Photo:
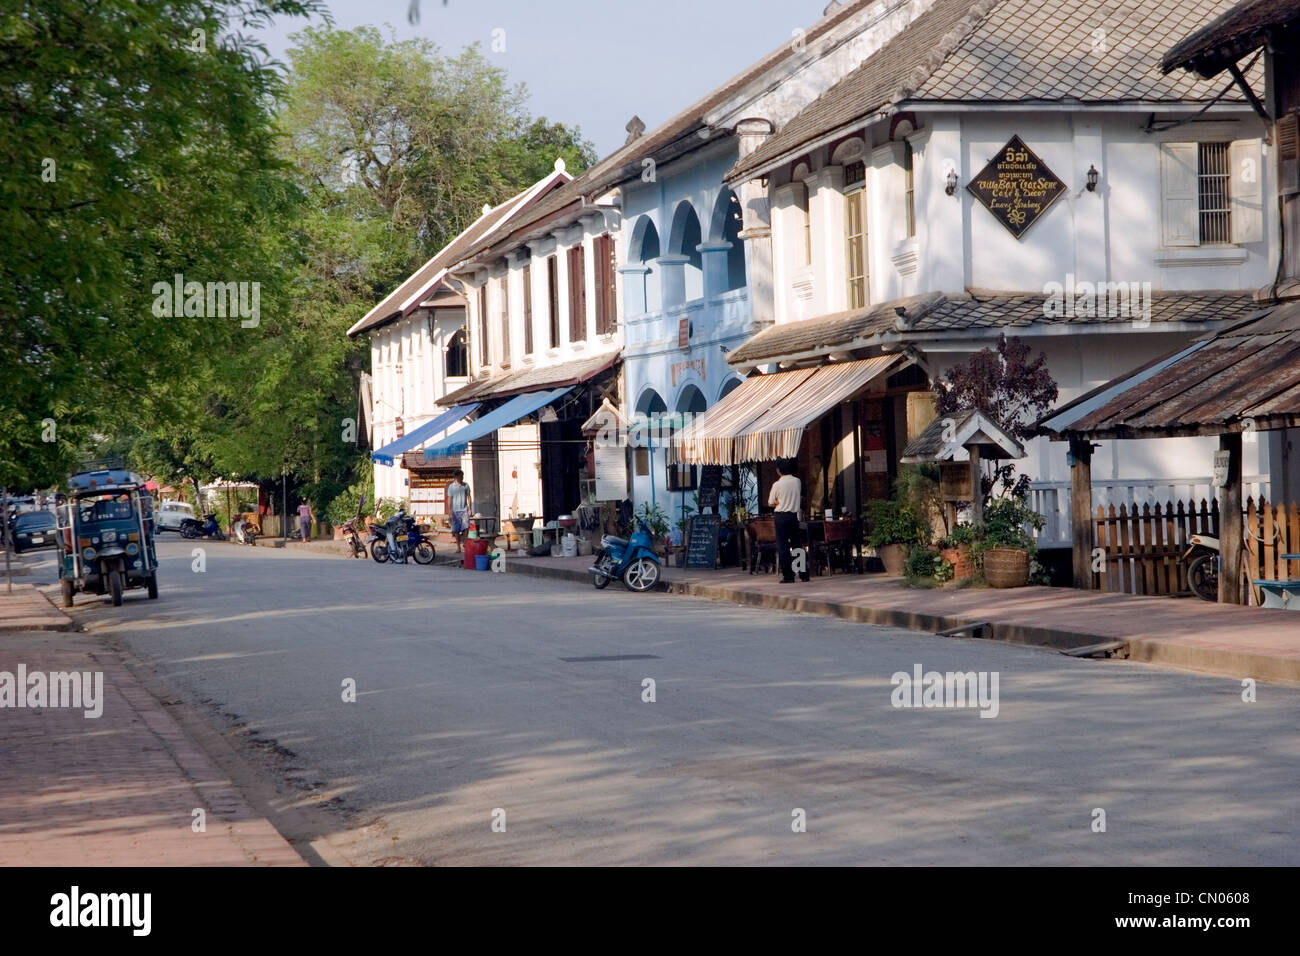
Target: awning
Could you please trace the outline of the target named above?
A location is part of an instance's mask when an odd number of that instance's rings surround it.
[[[454,433],[445,437],[432,446],[425,449],[426,458],[435,458],[464,453],[471,442],[509,425],[566,395],[575,386],[567,386],[557,389],[520,395]]]
[[[677,461],[710,465],[731,465],[747,459],[737,457],[736,438],[745,433],[750,425],[810,377],[816,369],[800,369],[791,371],[750,377],[674,437]]]
[[[479,407],[479,402],[456,406],[384,447],[372,452],[372,461],[388,466],[394,466],[396,457],[404,452],[424,443],[462,419]]]
[[[896,355],[886,355],[863,360],[825,366],[814,369],[811,376],[748,426],[744,434],[737,437],[737,456],[739,461],[766,461],[797,456],[805,428],[815,420],[849,398],[872,380],[896,364],[900,357]]]

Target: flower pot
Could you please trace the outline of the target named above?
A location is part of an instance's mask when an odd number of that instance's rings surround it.
[[[1025,549],[1002,547],[988,548],[984,553],[984,572],[986,580],[993,588],[1013,588],[1027,585],[1029,573],[1029,552]]]
[[[969,546],[963,545],[958,547],[941,549],[940,555],[941,559],[951,564],[954,570],[953,580],[963,580],[972,577],[974,573],[974,565]]]
[[[903,576],[905,569],[906,552],[903,545],[895,544],[889,544],[876,547],[876,553],[885,567],[886,573],[892,576]]]

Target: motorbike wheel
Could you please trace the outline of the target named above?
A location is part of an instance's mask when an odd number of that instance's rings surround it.
[[[149,599],[158,599],[158,590],[157,575],[156,571],[147,577],[147,591]]]
[[[69,580],[65,579],[60,582],[62,601],[63,607],[69,608],[74,606],[74,595],[75,591],[72,582]]]
[[[200,533],[195,529],[184,525],[180,530],[181,536],[186,539],[195,539],[200,537]]]
[[[364,558],[367,554],[365,546],[358,537],[354,536],[350,539],[351,551],[351,557],[355,559]]]
[[[1205,601],[1218,602],[1218,566],[1217,555],[1203,554],[1192,561],[1188,567],[1187,574],[1189,587],[1197,597]]]
[[[388,561],[390,557],[387,545],[381,541],[376,541],[372,543],[370,553],[373,560],[377,563],[384,563]]]
[[[638,592],[650,591],[659,581],[659,564],[647,557],[641,557],[632,562],[624,572],[623,581],[626,587],[630,590]]]
[[[435,558],[436,554],[434,547],[428,541],[421,541],[416,547],[412,555],[417,563],[421,565],[428,565],[432,563]]]
[[[124,586],[123,581],[124,573],[120,571],[110,572],[109,581],[113,606],[121,606],[123,599],[123,592]]]
[[[613,578],[596,573],[592,573],[592,583],[596,589],[605,589]],[[596,564],[597,568],[612,573],[615,566],[614,561],[607,555],[602,555]]]

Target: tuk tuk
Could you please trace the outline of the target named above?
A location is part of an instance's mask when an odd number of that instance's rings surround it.
[[[60,582],[64,607],[72,607],[75,592],[111,594],[113,606],[120,606],[125,589],[145,587],[151,600],[158,596],[153,499],[138,476],[120,469],[79,472],[70,478],[67,502],[58,509],[57,540]]]

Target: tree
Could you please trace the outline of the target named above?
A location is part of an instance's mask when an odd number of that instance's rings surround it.
[[[193,357],[235,349],[242,331],[239,321],[174,313],[161,319],[154,311],[154,285],[182,274],[188,282],[274,282],[255,240],[277,214],[275,200],[286,195],[268,106],[278,80],[262,49],[237,33],[276,14],[302,15],[323,9],[317,0],[100,0],[17,0],[0,11],[0,95],[7,121],[0,125],[0,151],[8,166],[0,185],[0,228],[6,248],[0,260],[0,484],[22,487],[50,485],[64,477],[97,436],[140,413],[142,401],[188,375]]]
[[[969,410],[978,410],[1021,442],[1034,436],[1033,424],[1053,406],[1058,396],[1058,388],[1047,367],[1045,354],[1030,361],[1031,348],[1016,338],[1009,339],[1002,333],[995,348],[986,348],[975,353],[963,364],[948,369],[933,385],[938,416],[946,416]],[[1029,476],[1014,477],[1014,464],[998,465],[995,461],[994,474],[983,478],[986,499],[999,486],[1002,493],[1024,498],[1028,492]]]

